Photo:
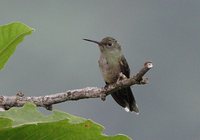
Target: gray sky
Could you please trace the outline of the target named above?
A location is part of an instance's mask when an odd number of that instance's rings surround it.
[[[13,95],[19,90],[23,91],[26,95],[45,95],[63,91],[69,89],[74,89],[89,86],[94,86],[103,87],[104,83],[98,67],[99,51],[95,44],[84,42],[82,38],[88,38],[96,40],[100,40],[106,36],[111,36],[117,39],[120,43],[131,69],[132,74],[138,71],[146,60],[150,60],[154,62],[154,67],[147,75],[150,79],[150,84],[143,86],[136,86],[132,87],[140,110],[140,116],[126,112],[109,97],[104,103],[99,99],[91,99],[78,101],[66,102],[55,106],[55,108],[68,112],[72,114],[92,119],[100,123],[106,127],[105,132],[107,134],[123,133],[135,139],[142,140],[200,140],[200,85],[200,62],[200,0],[128,0],[84,0],[59,0],[55,1],[51,0],[45,0],[41,1],[37,0],[32,1],[28,0],[8,1],[0,0],[0,24],[5,24],[12,21],[21,21],[37,30],[31,35],[25,38],[24,42],[20,44],[15,53],[11,58],[4,69],[0,73],[0,94],[9,95]]]

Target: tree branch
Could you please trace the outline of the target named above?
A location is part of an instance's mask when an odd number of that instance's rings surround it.
[[[64,92],[52,94],[51,95],[39,96],[32,96],[28,97],[24,96],[24,94],[20,92],[15,95],[17,96],[0,96],[0,108],[7,110],[13,107],[19,107],[23,106],[26,102],[33,102],[36,106],[40,107],[44,107],[48,110],[52,110],[52,105],[55,104],[71,100],[77,100],[91,98],[100,98],[105,101],[106,96],[117,90],[121,89],[122,88],[131,86],[137,84],[146,84],[148,83],[148,79],[143,77],[153,66],[152,62],[146,62],[143,68],[134,76],[129,77],[131,78],[125,78],[119,79],[116,83],[103,88],[93,87],[88,87],[80,89],[70,90]]]

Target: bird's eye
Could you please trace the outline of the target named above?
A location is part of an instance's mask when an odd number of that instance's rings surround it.
[[[109,43],[106,45],[111,46],[112,46],[112,43]]]

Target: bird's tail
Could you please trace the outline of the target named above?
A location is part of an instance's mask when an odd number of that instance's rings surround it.
[[[117,91],[111,94],[114,99],[120,106],[124,107],[127,112],[131,111],[131,112],[133,111],[137,113],[138,114],[139,114],[139,110],[137,105],[133,94],[130,87],[126,87],[128,88],[124,88]]]

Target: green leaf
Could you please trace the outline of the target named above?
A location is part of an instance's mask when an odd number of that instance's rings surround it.
[[[9,57],[13,54],[15,50],[17,45],[23,40],[26,35],[31,34],[34,29],[22,23],[18,22],[14,22],[9,24],[0,26],[0,71],[4,66],[7,61],[8,61]]]
[[[102,126],[92,121],[63,112],[54,110],[50,115],[44,115],[38,111],[36,106],[30,103],[26,103],[23,108],[12,108],[8,111],[0,112],[0,136],[1,140],[18,140],[18,139],[22,140],[26,139],[27,140],[83,140],[126,140],[130,139],[127,136],[119,134],[115,136],[109,136],[102,134],[103,128]]]

